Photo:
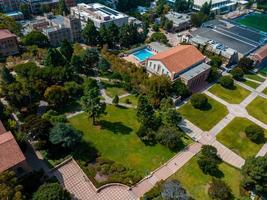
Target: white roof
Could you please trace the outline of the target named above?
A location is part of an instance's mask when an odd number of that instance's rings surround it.
[[[201,6],[206,2],[208,3],[211,1],[208,0],[194,0],[194,5]],[[212,0],[211,3],[212,1],[212,5],[215,4],[225,2],[228,0]]]

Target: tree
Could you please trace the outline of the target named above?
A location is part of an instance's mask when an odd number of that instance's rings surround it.
[[[99,64],[98,65],[98,69],[102,72],[106,72],[110,69],[111,65],[106,59],[102,58],[101,57]]]
[[[193,13],[191,16],[191,21],[194,26],[199,27],[203,24],[201,23],[203,23],[208,20],[208,16],[201,12],[196,12],[198,13]]]
[[[84,110],[88,113],[88,117],[93,119],[93,125],[96,125],[96,119],[100,117],[101,115],[105,113],[106,105],[106,104],[101,102],[99,96],[99,92],[98,88],[93,88],[85,93],[85,94],[81,99],[82,106]]]
[[[84,65],[83,61],[81,57],[82,56],[76,55],[72,55],[70,64],[71,64],[72,69],[73,67],[74,72],[79,73],[83,73]]]
[[[89,75],[91,73],[92,73],[93,68],[97,66],[99,61],[99,54],[97,50],[97,49],[92,48],[94,49],[87,49],[81,56],[82,61],[84,64],[84,65],[82,70],[84,74]]]
[[[209,188],[208,191],[209,196],[214,200],[229,200],[233,199],[233,197],[232,192],[230,188],[226,183],[219,179],[215,179],[213,178]]]
[[[43,32],[37,31],[31,31],[31,32],[27,34],[27,35],[22,38],[22,43],[25,45],[29,46],[33,45],[37,45],[40,48],[45,48],[49,46],[50,44],[48,39],[47,36],[42,33]]]
[[[22,28],[20,24],[16,22],[13,18],[6,15],[0,12],[0,29],[7,29],[19,36],[21,35],[21,28]]]
[[[207,80],[210,84],[211,83],[217,80],[220,76],[220,74],[217,67],[211,67],[211,69],[208,76]]]
[[[54,124],[57,123],[63,123],[67,122],[66,116],[64,114],[60,114],[57,112],[53,110],[50,110],[48,111],[42,115],[42,118],[49,121]]]
[[[178,123],[181,122],[182,118],[180,114],[181,113],[178,113],[175,109],[171,109],[171,108],[161,112],[162,120],[163,124],[165,124],[167,126],[176,126],[174,127],[178,126]]]
[[[112,102],[114,105],[118,105],[119,101],[119,99],[118,95],[115,95],[115,96],[112,101]]]
[[[82,132],[75,129],[70,125],[63,123],[57,123],[51,130],[49,134],[49,141],[53,144],[63,148],[70,149],[72,149],[81,142],[82,138]]]
[[[50,103],[55,106],[62,106],[66,102],[67,96],[68,98],[67,92],[64,87],[56,85],[55,85],[48,87],[45,91],[44,96],[47,100]]]
[[[71,82],[66,82],[64,83],[64,87],[70,97],[74,99],[80,97],[83,93],[83,89],[82,85],[79,84],[74,81],[69,81]]]
[[[211,10],[212,2],[211,1],[209,2],[205,2],[200,9],[200,12],[206,15],[206,16],[210,16],[211,14]]]
[[[246,136],[252,141],[258,143],[263,143],[265,142],[264,133],[264,129],[259,126],[255,124],[254,124],[247,126],[245,130]]]
[[[14,82],[15,79],[13,77],[9,70],[4,66],[1,68],[0,75],[0,80],[2,84],[9,84],[13,82]]]
[[[181,139],[182,135],[182,133],[176,128],[178,127],[170,126],[171,127],[162,126],[158,131],[156,135],[156,138],[159,143],[167,147],[172,150],[176,150],[181,148],[183,145],[183,143]]]
[[[82,36],[86,44],[90,45],[95,46],[100,43],[100,37],[99,33],[96,28],[93,22],[94,21],[88,20],[86,25],[84,29],[82,31]]]
[[[70,12],[66,5],[65,0],[59,0],[58,4],[57,5],[56,12],[59,16],[60,15],[66,16],[70,14]]]
[[[210,65],[213,67],[219,68],[222,64],[222,60],[221,57],[220,57],[216,55],[211,57]]]
[[[168,40],[164,33],[158,32],[154,33],[153,33],[150,38],[149,41],[152,42],[158,42],[166,44],[168,43]]]
[[[174,6],[175,11],[180,12],[187,12],[191,9],[193,5],[193,1],[189,0],[188,1],[186,0],[176,0]]]
[[[60,66],[64,66],[65,64],[65,60],[60,52],[55,48],[49,48],[47,52],[46,56],[44,60],[44,65],[47,66],[56,67]]]
[[[20,5],[20,11],[22,12],[25,19],[29,19],[30,17],[30,12],[29,8],[27,4],[24,3]]]
[[[244,73],[242,69],[238,67],[234,68],[231,72],[231,73],[234,79],[238,80],[242,80],[244,75]]]
[[[20,185],[19,185],[15,172],[6,170],[0,174],[0,199],[6,199],[19,200],[23,200],[22,189],[24,188]]]
[[[0,100],[0,120],[3,119],[4,112],[5,110],[4,106]]]
[[[161,195],[164,200],[189,200],[189,197],[185,189],[181,186],[180,182],[174,179],[172,180],[166,181],[162,186],[162,188]]]
[[[49,136],[49,132],[52,127],[52,125],[49,121],[38,116],[36,116],[32,115],[32,116],[27,117],[24,124],[22,124],[21,128],[23,132],[24,132],[33,139],[39,140],[39,139],[43,140],[47,140]]]
[[[220,158],[219,158],[217,154],[217,150],[215,147],[208,145],[203,145],[202,148],[201,153],[199,156],[197,161],[200,168],[205,174],[209,174],[212,176],[217,176],[220,174],[220,170],[218,168],[218,164],[220,164],[222,162]]]
[[[252,59],[251,61],[251,59],[247,57],[244,57],[240,59],[237,65],[237,67],[241,68],[246,74],[249,70],[250,70],[254,69],[254,63]]]
[[[204,109],[208,104],[208,99],[204,94],[198,93],[194,93],[196,94],[193,94],[190,100],[190,101],[194,108],[200,109]]]
[[[266,179],[267,175],[267,157],[265,156],[263,157],[259,157],[246,159],[245,163],[242,167],[241,172],[243,176],[243,182],[242,184],[245,189],[248,190],[255,192],[257,194],[266,194],[267,192],[267,183]]]
[[[66,40],[63,40],[61,43],[60,47],[60,51],[63,56],[64,56],[66,60],[70,61],[70,60],[72,57],[73,52],[73,48],[71,44]]]
[[[182,99],[184,99],[190,96],[191,94],[191,93],[186,85],[180,80],[176,80],[172,85],[172,90],[177,96],[181,96]]]
[[[64,189],[57,183],[46,183],[42,185],[41,185],[37,191],[33,194],[33,200],[71,200],[71,196],[69,192]]]
[[[155,118],[154,111],[153,107],[149,104],[148,99],[144,96],[140,96],[138,100],[137,113],[137,117],[138,121],[145,125],[151,125],[151,122],[153,122]]]
[[[232,89],[234,86],[234,81],[232,77],[227,75],[228,76],[223,76],[219,79],[219,83],[224,87],[228,89]]]

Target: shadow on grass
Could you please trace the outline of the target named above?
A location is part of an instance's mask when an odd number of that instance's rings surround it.
[[[208,111],[212,109],[212,105],[209,103],[205,104],[207,105],[200,107],[202,108],[195,108],[202,111]]]
[[[99,124],[101,125],[101,129],[106,129],[116,134],[129,134],[134,130],[127,126],[126,126],[120,122],[111,122],[104,120],[100,120]]]
[[[92,144],[88,142],[82,141],[72,154],[72,155],[76,161],[77,160],[81,161],[86,162],[86,163],[95,161],[95,160],[99,155],[98,151]]]

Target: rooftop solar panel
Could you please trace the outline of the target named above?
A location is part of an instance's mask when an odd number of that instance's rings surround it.
[[[116,11],[106,7],[100,7],[102,8],[97,8],[100,10],[108,14],[111,14],[117,16],[120,14]]]

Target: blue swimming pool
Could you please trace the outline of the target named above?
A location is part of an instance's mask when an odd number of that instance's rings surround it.
[[[138,51],[134,53],[133,52],[133,56],[137,59],[142,62],[149,58],[150,57],[154,55],[154,53],[147,48],[145,48],[143,49]]]

